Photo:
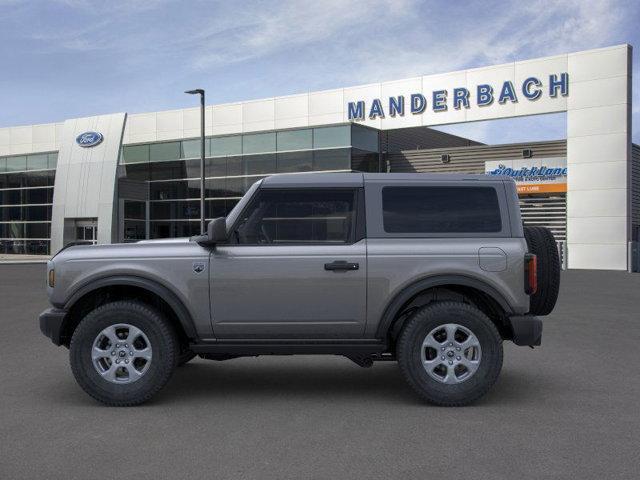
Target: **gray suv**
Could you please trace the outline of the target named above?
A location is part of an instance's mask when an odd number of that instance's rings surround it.
[[[91,396],[109,405],[126,406],[146,402],[166,384],[176,367],[196,357],[219,361],[245,356],[303,354],[340,354],[366,368],[376,361],[396,361],[409,384],[426,402],[457,407],[473,401],[485,394],[498,378],[503,359],[503,339],[530,346],[541,345],[542,316],[552,312],[559,289],[559,260],[554,240],[549,230],[522,226],[515,183],[509,178],[478,175],[331,173],[274,175],[254,184],[227,217],[210,221],[205,235],[187,239],[155,240],[126,244],[67,247],[48,262],[47,281],[51,308],[40,314],[40,330],[56,344],[69,347],[71,368],[78,383]]]

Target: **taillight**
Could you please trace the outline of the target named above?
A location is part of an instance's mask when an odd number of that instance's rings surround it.
[[[529,295],[534,295],[537,291],[537,258],[535,254],[526,253],[525,256],[525,267],[524,271],[525,279],[525,292]]]

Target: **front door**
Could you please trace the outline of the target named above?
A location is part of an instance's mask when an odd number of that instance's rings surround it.
[[[319,189],[263,189],[258,192],[232,229],[230,244],[217,246],[211,258],[211,304],[214,334],[220,338],[306,338],[311,339],[361,337],[364,331],[366,314],[366,239],[358,237],[356,225],[358,194],[357,189]]]

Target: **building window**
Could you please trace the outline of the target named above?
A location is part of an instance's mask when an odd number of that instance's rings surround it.
[[[131,163],[136,163],[149,162],[150,156],[150,144],[144,145],[136,145],[124,146],[122,152],[122,160],[124,164]]]
[[[313,171],[340,170],[350,170],[351,166],[351,149],[336,149],[334,150],[322,150],[314,151],[313,166]]]
[[[149,152],[151,162],[166,161],[170,161],[179,160],[181,157],[181,142],[166,142],[164,143],[150,144],[150,154]],[[198,153],[197,157],[200,157],[200,154]]]
[[[296,172],[313,171],[313,151],[302,151],[300,152],[277,153],[277,167],[276,171],[279,173],[287,173]]]
[[[276,151],[276,133],[260,133],[258,134],[250,134],[242,136],[242,154],[248,154],[274,152]]]
[[[303,150],[311,150],[313,147],[313,133],[312,129],[303,129],[299,130],[290,130],[277,132],[277,151]]]
[[[346,147],[351,145],[351,141],[350,134],[351,130],[349,125],[343,126],[313,128],[313,145],[314,149],[325,148]]]
[[[57,152],[0,157],[0,254],[33,254],[44,255],[49,253],[53,192]]]
[[[211,156],[215,157],[233,155],[238,155],[242,154],[242,135],[233,135],[235,136],[215,137],[211,139]]]
[[[357,125],[352,125],[351,139],[353,148],[370,152],[379,152],[379,134],[378,130],[372,129]]]

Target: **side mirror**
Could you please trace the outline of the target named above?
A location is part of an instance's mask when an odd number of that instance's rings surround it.
[[[211,221],[207,226],[207,234],[194,237],[191,239],[203,246],[213,246],[218,243],[224,242],[227,238],[226,223],[226,217],[220,217]]]
[[[214,244],[223,242],[227,240],[226,219],[225,217],[219,217],[214,219],[208,224],[207,229],[207,234],[209,241]]]

